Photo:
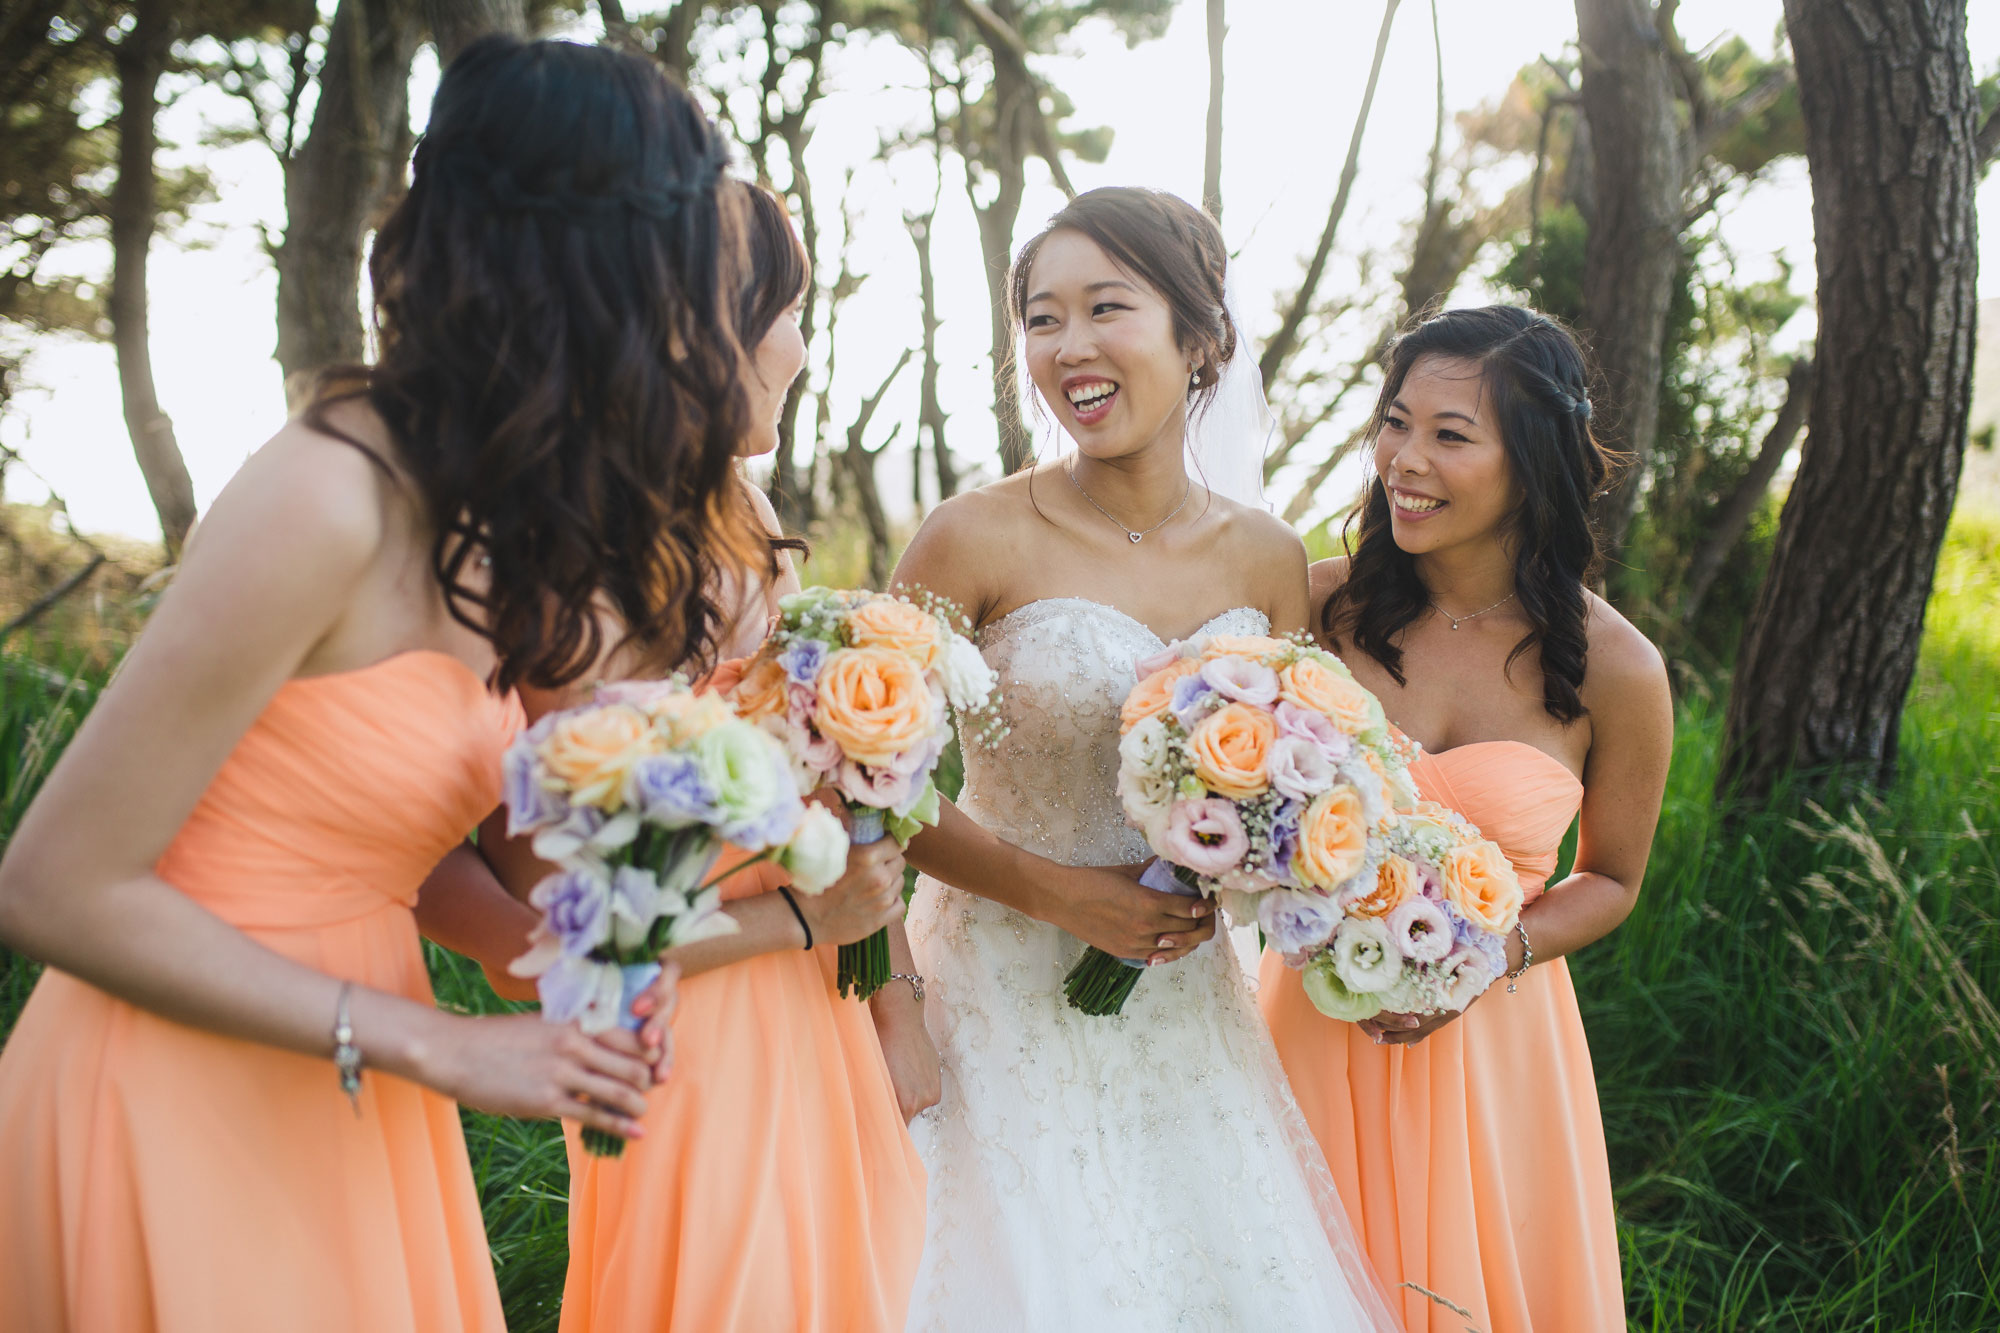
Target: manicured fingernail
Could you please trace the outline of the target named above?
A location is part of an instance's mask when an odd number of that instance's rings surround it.
[[[651,1014],[655,1006],[650,996],[643,995],[632,1001],[631,1012],[635,1015],[644,1017]]]
[[[1163,949],[1172,948],[1173,940],[1172,936],[1163,935],[1156,942],[1156,947]]]
[[[635,1122],[628,1122],[627,1131],[628,1137],[635,1138],[642,1138],[646,1135],[642,1126]]]

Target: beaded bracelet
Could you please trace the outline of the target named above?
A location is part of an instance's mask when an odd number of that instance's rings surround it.
[[[1524,920],[1517,918],[1516,928],[1523,945],[1523,960],[1519,968],[1506,974],[1509,983],[1506,989],[1509,994],[1517,993],[1516,981],[1524,975],[1533,962],[1533,951]]]

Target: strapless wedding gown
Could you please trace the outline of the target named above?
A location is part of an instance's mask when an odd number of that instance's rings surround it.
[[[932,988],[927,1017],[943,1061],[943,1101],[911,1126],[929,1173],[927,1236],[908,1326],[923,1333],[1311,1329],[1318,1333],[1395,1328],[1342,1210],[1332,1179],[1293,1100],[1237,955],[1220,936],[1178,963],[1147,970],[1119,1017],[1090,1017],[1066,1006],[1061,983],[1086,946],[1060,929],[925,877],[913,898],[908,927],[917,964]],[[1131,864],[1149,856],[1143,837],[1127,826],[1115,792],[1120,704],[1134,681],[1133,663],[1164,646],[1147,627],[1108,605],[1068,598],[1036,601],[982,628],[977,641],[1000,678],[1008,736],[990,751],[968,744],[962,809],[984,827],[1022,848],[1066,864]],[[1199,633],[1267,633],[1262,613],[1238,608],[1212,619]]]

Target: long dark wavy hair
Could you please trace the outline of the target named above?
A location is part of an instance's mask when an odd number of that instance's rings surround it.
[[[1414,363],[1428,355],[1478,364],[1521,501],[1508,520],[1513,528],[1516,596],[1532,627],[1506,659],[1508,668],[1525,653],[1537,649],[1543,673],[1545,711],[1566,725],[1587,713],[1579,693],[1587,671],[1587,585],[1602,556],[1590,515],[1592,499],[1604,488],[1616,461],[1590,431],[1589,368],[1573,333],[1551,318],[1521,307],[1497,305],[1444,312],[1416,323],[1391,345],[1371,431],[1378,434]],[[1393,538],[1389,500],[1380,475],[1371,475],[1364,498],[1342,535],[1351,557],[1348,576],[1323,609],[1321,628],[1329,643],[1350,643],[1379,662],[1399,684],[1405,683],[1399,635],[1432,607],[1413,558]]]
[[[635,650],[638,666],[661,672],[711,659],[719,620],[712,593],[728,577],[773,561],[732,467],[747,416],[736,298],[745,271],[743,190],[722,176],[728,150],[693,100],[647,59],[606,48],[494,36],[471,43],[443,74],[407,195],[380,228],[370,261],[380,352],[360,391],[386,424],[430,520],[432,567],[453,617],[494,643],[497,685],[563,686],[585,675],[613,645]],[[466,576],[481,553],[491,558],[485,590]],[[308,417],[323,428],[331,397],[322,396]]]

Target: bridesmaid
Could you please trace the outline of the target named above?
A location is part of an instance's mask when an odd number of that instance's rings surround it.
[[[1422,1287],[1458,1305],[1486,1333],[1563,1333],[1624,1328],[1625,1318],[1606,1149],[1589,1055],[1565,956],[1615,930],[1635,904],[1660,807],[1671,746],[1671,699],[1661,657],[1639,632],[1586,586],[1599,555],[1587,512],[1610,461],[1590,432],[1585,359],[1568,331],[1530,310],[1500,306],[1448,312],[1418,324],[1392,347],[1376,414],[1374,465],[1351,554],[1312,567],[1315,624],[1424,753],[1413,770],[1422,795],[1457,809],[1505,848],[1531,902],[1508,944],[1508,975],[1458,1018],[1387,1015],[1356,1025],[1322,1017],[1275,954],[1264,958],[1260,999],[1294,1090],[1382,1279],[1401,1290],[1408,1329],[1458,1333],[1468,1321],[1413,1288]],[[1575,870],[1543,892],[1567,827],[1581,813]]]
[[[919,980],[900,979],[867,1005],[837,997],[833,982],[836,950],[901,917],[902,857],[892,839],[852,852],[848,876],[818,897],[786,894],[780,874],[760,865],[722,886],[740,932],[669,953],[682,974],[673,1078],[648,1098],[644,1143],[611,1160],[584,1153],[574,1125],[569,1126],[570,1258],[561,1319],[563,1333],[744,1329],[882,1333],[902,1328],[923,1241],[925,1176],[905,1124],[927,1101],[901,1104],[884,1059],[884,1043],[935,1082],[936,1057],[922,1023]],[[781,205],[765,190],[749,188],[750,275],[737,315],[739,334],[752,350],[745,382],[751,417],[739,453],[754,457],[777,447],[777,416],[806,356],[797,313],[808,279],[806,256]],[[787,557],[776,580],[735,584],[735,622],[724,652],[747,657],[764,638],[779,595],[799,588]],[[516,845],[494,858],[522,890],[532,886],[542,870]],[[745,482],[774,540],[779,534],[767,501]],[[530,696],[530,712],[564,701]]]
[[[748,511],[733,501],[731,455],[745,425],[723,291],[741,223],[719,184],[726,148],[693,101],[643,59],[597,48],[494,38],[471,45],[444,75],[407,196],[381,228],[371,263],[382,355],[262,447],[215,502],[152,621],[27,814],[0,869],[0,939],[49,965],[0,1058],[0,1324],[7,1330],[499,1332],[502,1315],[455,1103],[521,1116],[568,1116],[637,1137],[651,1054],[628,1035],[597,1043],[532,1016],[469,1018],[433,1006],[411,908],[426,871],[498,801],[500,754],[520,722],[515,684],[556,685],[592,672],[606,643],[587,607],[615,606],[636,656],[669,664],[707,647],[707,585],[724,570],[769,563]]]

